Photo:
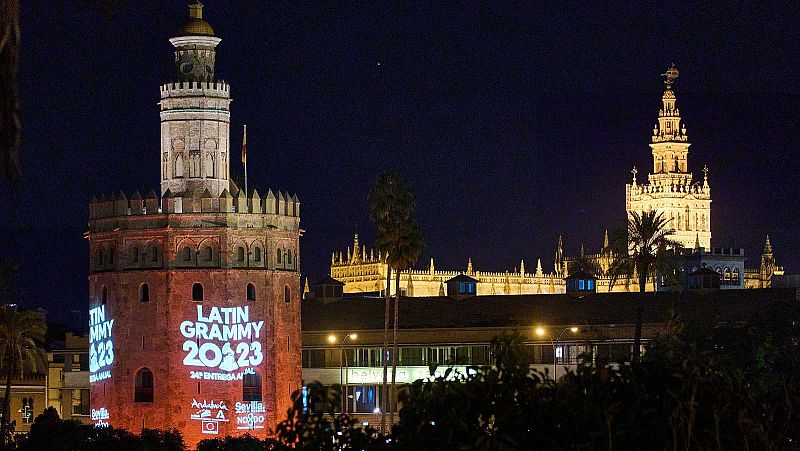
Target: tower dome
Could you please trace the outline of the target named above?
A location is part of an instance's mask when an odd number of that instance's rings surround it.
[[[198,1],[196,1],[189,4],[189,16],[183,23],[176,32],[176,36],[214,36],[214,32],[211,26],[202,16],[202,12],[203,4]]]

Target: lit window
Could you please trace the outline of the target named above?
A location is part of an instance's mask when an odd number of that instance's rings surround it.
[[[153,374],[148,368],[142,368],[136,373],[135,380],[135,387],[134,402],[153,402],[154,398],[153,387],[154,387]]]
[[[459,285],[459,294],[465,294],[466,292],[466,285],[464,282],[460,282]]]
[[[194,302],[202,302],[204,299],[204,290],[202,284],[198,283],[194,283],[192,289],[192,298]]]
[[[587,290],[594,290],[594,280],[589,279],[588,281],[587,279]]]
[[[475,292],[475,284],[473,283],[469,283],[468,282],[467,287],[468,294],[474,294]]]
[[[581,279],[578,282],[578,290],[585,290],[585,280]]]

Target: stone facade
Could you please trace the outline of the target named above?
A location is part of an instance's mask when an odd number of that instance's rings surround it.
[[[666,89],[662,97],[662,107],[659,111],[658,122],[654,127],[650,145],[653,157],[653,173],[648,174],[648,182],[639,184],[636,177],[637,171],[634,166],[632,183],[626,185],[626,209],[629,216],[633,212],[657,211],[664,214],[669,220],[674,232],[671,238],[679,242],[686,248],[701,247],[711,249],[711,219],[710,215],[711,193],[707,177],[708,169],[704,167],[704,175],[702,183],[694,181],[693,175],[688,169],[688,149],[690,145],[685,125],[681,124],[680,110],[676,107],[676,96],[671,86],[679,72],[672,66],[665,75]]]
[[[269,190],[263,199],[256,190],[250,196],[228,180],[229,159],[228,108],[230,102],[228,85],[213,79],[213,62],[201,72],[185,66],[198,43],[219,43],[218,37],[183,35],[187,32],[212,33],[196,4],[192,4],[192,15],[173,40],[180,81],[161,86],[162,162],[162,193],[104,196],[91,200],[88,238],[90,250],[90,369],[92,421],[137,432],[144,428],[177,428],[191,447],[202,439],[246,433],[265,438],[283,417],[291,402],[290,395],[301,386],[300,354],[299,203],[297,196]],[[214,47],[201,49],[207,62]]]

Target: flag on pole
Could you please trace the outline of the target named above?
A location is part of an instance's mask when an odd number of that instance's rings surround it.
[[[244,125],[244,131],[243,142],[241,159],[243,164],[246,164],[246,125]]]

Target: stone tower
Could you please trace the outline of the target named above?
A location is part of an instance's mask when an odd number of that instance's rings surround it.
[[[301,387],[299,243],[299,201],[297,196],[269,190],[263,197],[256,191],[249,196],[227,181],[229,87],[214,80],[214,46],[219,42],[208,23],[202,19],[201,4],[190,5],[190,17],[171,41],[175,47],[179,81],[161,86],[162,162],[162,195],[135,193],[129,197],[122,193],[91,199],[89,220],[90,368],[92,421],[138,432],[143,428],[177,428],[191,447],[204,438],[247,433],[264,438],[282,420],[290,403],[290,394]],[[182,178],[174,161],[189,163],[197,160],[201,177],[184,164]]]
[[[659,111],[658,122],[654,127],[650,145],[653,158],[653,172],[648,175],[648,182],[639,184],[637,180],[637,169],[633,168],[633,178],[631,183],[626,185],[626,207],[629,217],[631,212],[641,212],[653,210],[663,213],[670,223],[675,233],[671,238],[683,244],[684,247],[692,248],[699,242],[699,246],[710,250],[711,244],[710,211],[711,197],[707,174],[707,167],[703,169],[704,174],[702,182],[693,180],[693,175],[688,169],[688,150],[690,145],[685,125],[681,124],[680,110],[676,107],[676,97],[671,87],[679,73],[673,65],[664,75],[666,88],[662,96],[662,107]]]
[[[170,41],[175,49],[175,82],[161,86],[160,116],[161,126],[161,188],[162,194],[169,190],[177,196],[186,193],[200,195],[206,188],[212,196],[219,196],[224,189],[229,189],[229,161],[230,91],[227,83],[215,81],[215,48],[222,39],[215,37],[212,27],[202,17],[202,4],[195,3],[190,6],[190,16]]]

